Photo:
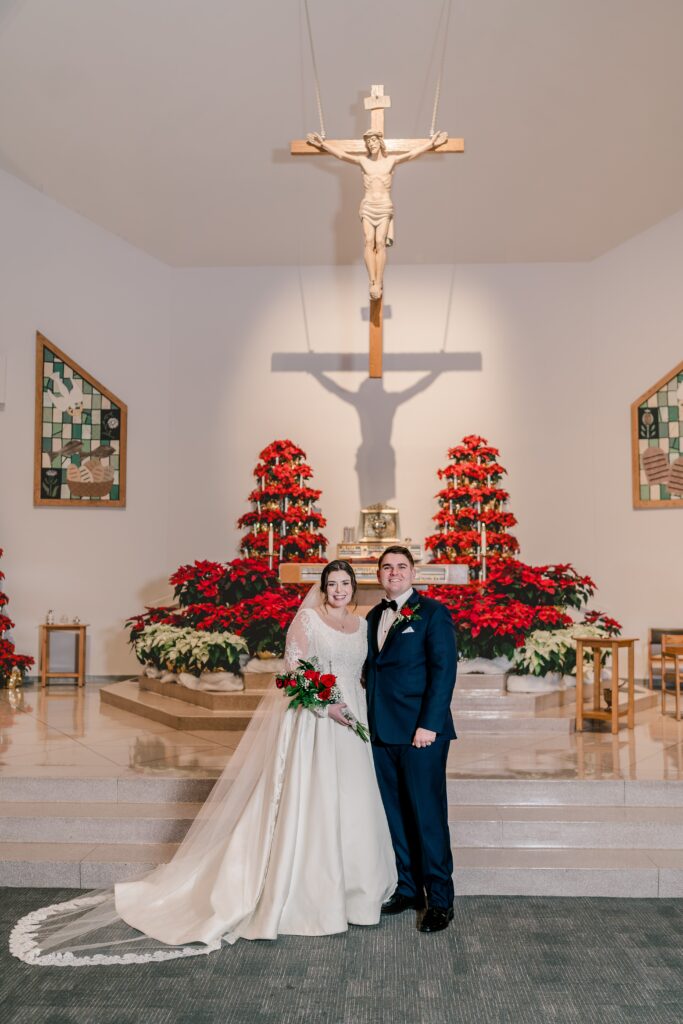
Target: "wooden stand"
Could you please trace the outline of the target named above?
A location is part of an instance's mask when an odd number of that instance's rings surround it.
[[[87,624],[40,624],[40,646],[41,686],[45,687],[50,679],[71,678],[76,680],[79,687],[84,686],[85,676],[86,632]],[[49,672],[49,636],[55,632],[72,632],[77,635],[76,646],[76,660],[74,672]]]
[[[611,730],[614,735],[619,731],[619,716],[627,715],[627,728],[634,729],[635,702],[634,651],[635,638],[597,638],[577,637],[576,686],[576,732],[582,732],[584,718],[611,722]],[[605,710],[600,708],[601,692],[601,654],[605,651],[611,654],[612,686],[612,694],[611,707]],[[592,650],[594,675],[593,688],[593,708],[584,710],[584,652],[586,647]],[[623,648],[628,650],[627,703],[624,708],[619,708],[619,651]]]

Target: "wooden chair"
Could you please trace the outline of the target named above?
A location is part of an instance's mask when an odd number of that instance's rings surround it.
[[[669,672],[673,673],[675,689],[675,717],[677,721],[681,721],[681,677],[683,673],[683,634],[679,633],[663,633],[661,640],[661,671],[662,713],[665,713],[665,703],[667,691],[667,677]]]
[[[663,635],[676,636],[683,636],[683,628],[674,629],[650,628],[648,632],[648,684],[650,689],[654,689],[654,679],[655,673],[661,680],[662,676],[662,639]]]

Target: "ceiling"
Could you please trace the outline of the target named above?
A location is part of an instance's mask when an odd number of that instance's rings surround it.
[[[358,169],[331,159],[290,158],[287,142],[318,128],[310,54],[300,0],[0,0],[0,167],[162,261],[176,267],[353,263],[361,258],[361,235],[357,215],[361,186]],[[589,260],[683,207],[683,0],[453,0],[438,126],[466,140],[465,155],[428,156],[395,172],[396,241],[393,262],[422,263]],[[429,123],[438,68],[440,0],[309,0],[328,137],[357,136],[369,123],[361,102],[373,82],[383,83],[393,102],[386,119],[388,136],[425,136]]]

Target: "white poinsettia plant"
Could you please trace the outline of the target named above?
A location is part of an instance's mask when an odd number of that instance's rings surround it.
[[[243,637],[228,633],[199,631],[191,628],[156,623],[148,625],[140,632],[133,645],[136,656],[141,663],[174,672],[186,672],[192,674],[221,671],[238,673],[240,669],[240,659],[248,656],[248,645]]]
[[[576,637],[597,638],[608,637],[614,634],[601,627],[584,623],[578,623],[572,626],[562,629],[534,631],[527,636],[523,647],[517,648],[512,657],[512,673],[519,675],[543,676],[549,673],[574,674],[576,667]],[[593,655],[588,654],[589,661]]]

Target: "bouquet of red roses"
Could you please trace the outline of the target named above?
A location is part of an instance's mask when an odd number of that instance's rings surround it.
[[[301,707],[314,711],[327,705],[343,703],[343,695],[337,684],[336,676],[331,673],[321,673],[315,660],[308,661],[300,659],[295,670],[276,676],[276,686],[284,691],[284,695],[290,699],[289,709]],[[369,738],[367,727],[356,719],[348,708],[342,712],[350,727],[366,743]]]

